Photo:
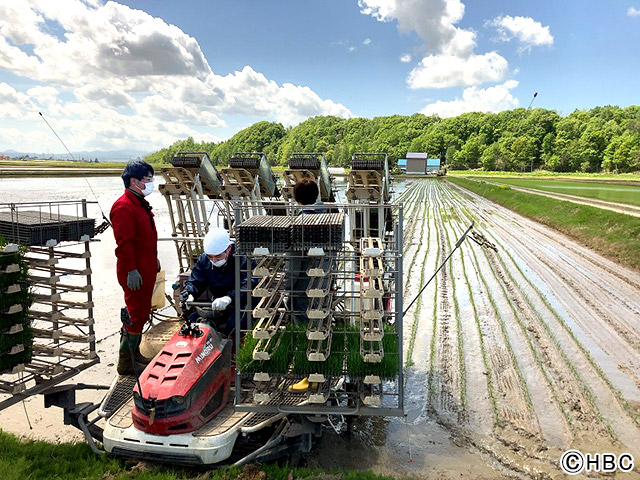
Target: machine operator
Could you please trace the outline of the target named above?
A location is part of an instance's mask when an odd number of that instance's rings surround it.
[[[223,334],[228,335],[235,329],[235,302],[240,299],[242,309],[247,303],[247,294],[243,293],[240,298],[235,289],[235,245],[231,241],[227,229],[215,227],[209,230],[204,239],[203,244],[204,253],[197,260],[180,294],[180,301],[211,301],[211,307],[217,318],[215,327]],[[245,290],[247,282],[246,265],[246,257],[241,257],[240,279],[241,289]],[[198,315],[194,313],[191,318],[196,321]]]

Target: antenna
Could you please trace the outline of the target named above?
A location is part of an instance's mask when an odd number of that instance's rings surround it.
[[[75,162],[75,158],[71,152],[66,145],[58,135],[46,119],[42,113],[43,112],[38,112],[45,122],[65,148]]]
[[[87,184],[97,203],[101,213],[104,220],[103,224],[95,228],[96,233],[101,233],[107,229],[111,224],[111,223],[106,216],[100,204],[97,196],[93,190],[90,183],[85,176],[82,176]],[[38,112],[47,125],[62,144],[65,148],[73,160],[75,161],[75,158],[69,149],[46,119],[42,113],[43,112]]]

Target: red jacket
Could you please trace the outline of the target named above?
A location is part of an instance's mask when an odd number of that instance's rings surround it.
[[[125,190],[124,194],[114,203],[110,212],[110,217],[117,246],[115,252],[117,259],[117,272],[119,283],[125,285],[128,272],[137,269],[145,281],[155,282],[157,267],[157,235],[152,208],[146,200],[137,196],[129,190]]]

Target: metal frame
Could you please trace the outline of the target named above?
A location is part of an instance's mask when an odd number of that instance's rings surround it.
[[[384,311],[383,316],[387,320],[394,319],[395,333],[397,340],[398,367],[395,382],[390,390],[388,381],[375,387],[382,392],[381,400],[388,399],[380,407],[365,405],[361,397],[374,388],[345,371],[336,377],[326,377],[327,382],[343,376],[356,390],[353,394],[328,392],[324,398],[325,404],[306,403],[292,406],[290,399],[279,404],[274,400],[264,403],[250,402],[252,395],[247,395],[247,375],[236,370],[235,407],[237,411],[250,412],[296,414],[404,416],[404,390],[402,334],[402,205],[324,204],[328,210],[345,212],[347,219],[345,229],[347,236],[343,247],[335,253],[335,267],[331,274],[332,282],[336,284],[331,295],[336,295],[333,305],[332,314],[341,325],[354,325],[360,314],[354,307],[361,289],[355,288],[354,277],[359,271],[359,238],[353,238],[353,230],[348,228],[348,223],[355,221],[355,211],[368,213],[373,209],[380,210],[382,219],[387,210],[396,212],[397,222],[384,238],[385,250],[383,260],[386,265],[384,283],[387,289],[386,294],[392,293],[393,307]],[[246,306],[236,303],[236,323],[238,327],[243,316],[248,320],[246,329],[237,328],[235,333],[236,355],[241,344],[241,335],[250,332],[254,326],[251,290],[252,269],[267,255],[288,260],[301,258],[292,252],[272,254],[271,251],[282,252],[281,247],[274,245],[265,249],[246,252],[240,244],[238,250],[247,255],[246,271],[240,271],[240,254],[236,255],[236,291],[247,295],[248,302]],[[281,373],[265,372],[270,381],[274,378],[290,379],[297,378]],[[280,292],[292,298],[296,295],[305,295],[305,291],[285,291]],[[241,206],[236,205],[236,222],[241,225]],[[247,274],[247,288],[241,289],[241,273]],[[346,407],[339,404],[346,399],[356,405]],[[295,314],[295,308],[287,306],[287,311]],[[337,327],[335,333],[347,332]],[[269,398],[267,394],[256,398],[261,399]],[[258,392],[260,387],[255,387],[253,391]],[[282,389],[279,394],[287,396]],[[388,400],[394,404],[388,405]]]
[[[31,362],[14,367],[11,371],[0,374],[0,393],[13,395],[0,403],[0,411],[30,396],[46,392],[51,388],[99,362],[97,354],[94,327],[90,238],[87,234],[80,241],[58,243],[56,239],[42,239],[46,245],[27,247],[25,259],[30,265],[31,288],[35,288],[34,299],[29,311],[29,317],[34,334],[33,352]],[[77,201],[14,203],[0,205],[0,210],[5,209],[15,212],[17,222],[21,211],[37,208],[48,219],[58,217],[62,220],[67,218],[69,213],[75,213],[77,217],[88,218],[87,205],[93,202]],[[77,301],[78,293],[86,295],[86,301]],[[33,276],[34,272],[44,272],[46,276]],[[59,274],[65,275],[65,284],[60,282]],[[74,299],[64,298],[72,291]],[[67,262],[65,267],[58,265],[58,261]],[[35,283],[36,278],[47,281]],[[46,359],[56,358],[55,362]]]

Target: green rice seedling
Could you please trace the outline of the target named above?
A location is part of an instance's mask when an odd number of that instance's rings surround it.
[[[307,356],[307,350],[311,341],[306,338],[305,332],[297,332],[294,343],[294,356],[292,373],[296,375],[321,374],[328,376],[338,376],[342,374],[344,369],[345,341],[343,332],[333,330],[331,338],[331,344],[329,356],[326,361],[310,361]]]
[[[382,347],[384,355],[380,363],[365,362],[360,352],[360,336],[358,327],[350,327],[346,333],[347,355],[347,372],[352,377],[363,377],[369,375],[374,375],[384,378],[395,378],[398,374],[399,364],[398,337],[394,327],[386,325],[384,327],[385,332],[382,342]]]
[[[252,364],[255,362],[252,357],[254,349],[256,345],[258,340],[253,337],[252,333],[248,333],[245,337],[243,342],[238,351],[236,357],[236,364],[237,368],[240,373],[250,373],[254,372]]]
[[[286,374],[289,370],[292,360],[293,345],[295,333],[290,326],[286,329],[274,335],[270,349],[271,356],[270,360],[253,360],[253,353],[258,344],[259,340],[254,338],[252,334],[248,333],[238,353],[236,360],[237,367],[241,373],[250,373],[263,372],[279,374]]]
[[[32,302],[32,295],[28,283],[28,266],[24,260],[25,247],[21,247],[17,252],[10,253],[0,252],[0,269],[4,270],[10,265],[18,265],[19,269],[14,272],[0,274],[0,326],[0,372],[9,369],[21,363],[28,363],[31,359],[33,335],[29,322],[28,310]],[[17,345],[24,345],[24,350],[16,354],[10,355],[11,350]],[[15,333],[9,333],[14,325],[22,325],[23,331]],[[22,307],[21,311],[8,314],[9,309],[17,304]],[[11,292],[8,288],[14,285],[20,285],[21,291]],[[0,237],[0,249],[7,243]]]

